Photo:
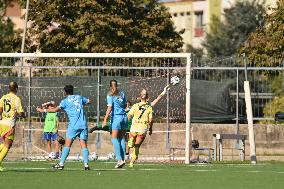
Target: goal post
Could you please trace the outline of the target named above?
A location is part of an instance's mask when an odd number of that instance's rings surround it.
[[[158,147],[163,148],[163,156],[161,160],[170,161],[168,148],[175,147],[183,148],[186,150],[177,154],[178,159],[189,163],[191,147],[190,138],[190,79],[191,53],[0,53],[0,70],[2,74],[0,93],[4,93],[7,86],[8,80],[14,79],[20,83],[19,95],[24,98],[24,104],[27,111],[28,119],[21,121],[24,139],[20,142],[25,146],[23,152],[25,157],[30,154],[34,156],[45,151],[39,141],[42,124],[42,116],[35,111],[36,106],[45,101],[55,96],[57,101],[63,98],[62,93],[62,89],[64,82],[72,84],[74,81],[75,89],[83,95],[90,96],[96,100],[93,107],[88,107],[87,113],[91,119],[92,125],[98,122],[104,114],[105,104],[105,96],[108,89],[108,82],[110,78],[117,78],[123,89],[125,89],[128,97],[132,100],[136,99],[139,90],[146,86],[151,94],[151,101],[160,93],[169,81],[169,75],[174,75],[174,71],[181,75],[181,82],[170,90],[170,95],[166,95],[162,98],[170,98],[167,100],[161,100],[154,109],[154,113],[157,115],[159,128],[153,132],[154,138],[162,137],[163,140],[156,140],[162,144],[151,142]],[[63,135],[67,117],[63,112],[60,121],[63,127],[59,129]],[[96,140],[105,140],[102,145],[106,145],[111,149],[106,139],[108,135],[106,134]],[[155,156],[158,151],[154,148],[147,156]],[[166,118],[170,125],[174,125],[173,129],[166,129]],[[27,141],[34,144],[29,151],[30,145],[26,145]],[[175,139],[167,137],[168,132]],[[168,106],[170,110],[169,116],[166,111]],[[106,152],[100,149],[99,155]],[[163,145],[168,142],[172,145]],[[96,146],[92,142],[90,146]],[[16,74],[20,72],[24,74]]]

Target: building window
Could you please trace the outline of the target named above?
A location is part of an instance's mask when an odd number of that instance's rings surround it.
[[[177,17],[177,13],[173,13],[173,16],[176,17]]]
[[[182,12],[181,11],[180,16],[184,16],[184,12]]]
[[[190,12],[186,12],[186,15],[189,16],[190,16]]]
[[[196,22],[196,27],[203,27],[203,11],[199,11],[201,12],[195,12]]]
[[[194,36],[197,37],[202,37],[204,35],[203,20],[203,11],[198,11],[200,12],[195,12],[196,26],[194,30]]]

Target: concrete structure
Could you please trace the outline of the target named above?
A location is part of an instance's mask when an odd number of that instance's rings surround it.
[[[13,1],[12,1],[6,9],[5,16],[10,18],[13,22],[15,25],[15,29],[23,29],[24,27],[24,21],[23,16],[25,13],[25,9],[21,9],[21,8],[17,0]]]
[[[168,8],[171,15],[177,31],[185,30],[182,36],[184,40],[184,45],[183,49],[185,50],[187,45],[191,45],[196,48],[200,48],[203,40],[204,40],[206,32],[209,32],[209,25],[211,21],[213,14],[222,20],[223,16],[225,10],[231,7],[237,0],[160,0],[161,3]],[[276,7],[276,0],[266,0],[266,7]]]
[[[205,35],[208,30],[208,27],[210,23],[210,18],[214,15],[220,18],[225,9],[229,8],[233,4],[233,0],[164,0],[160,2],[165,6],[168,7],[177,31],[184,29],[185,30],[183,35],[184,43],[184,51],[187,45],[191,45],[196,48],[201,47],[202,42],[204,39]]]

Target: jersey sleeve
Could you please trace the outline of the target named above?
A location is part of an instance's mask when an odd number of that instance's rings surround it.
[[[88,103],[89,103],[89,99],[85,98],[87,97],[82,97],[82,104],[85,105]]]
[[[66,108],[66,104],[65,99],[61,101],[59,105],[60,110],[61,109],[65,109]]]
[[[128,115],[129,115],[133,116],[134,114],[135,109],[137,105],[135,103],[131,108],[129,112],[128,111]]]
[[[4,106],[4,98],[3,96],[0,100],[0,107],[3,108]]]
[[[151,107],[149,107],[149,119],[152,119],[153,117],[153,108]]]
[[[20,113],[24,112],[22,105],[21,100],[20,98],[17,98],[17,106],[16,110],[19,114]]]
[[[107,106],[112,106],[113,104],[113,97],[108,95],[107,98]]]

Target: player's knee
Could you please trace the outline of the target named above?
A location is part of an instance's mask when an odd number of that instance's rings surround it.
[[[4,146],[9,149],[12,147],[13,142],[9,141],[10,142],[5,142]]]
[[[133,145],[135,146],[133,147],[138,147],[138,149],[141,145],[141,143],[137,143]]]

